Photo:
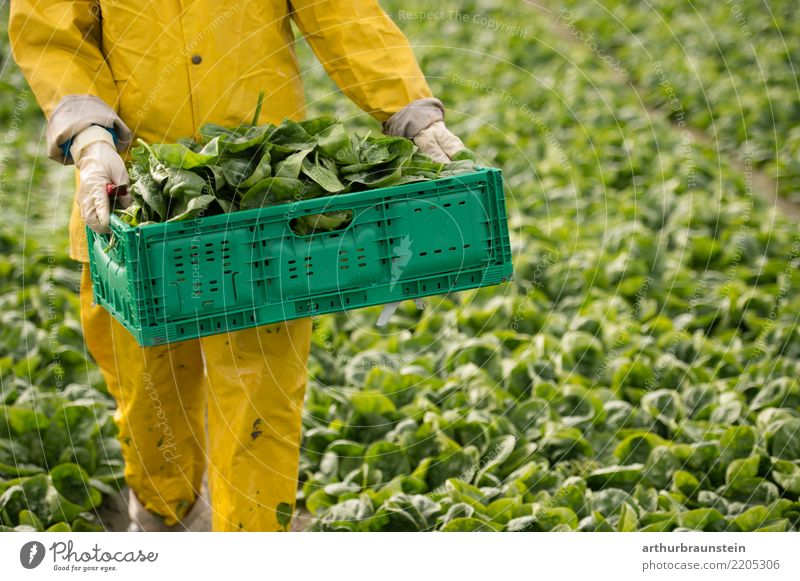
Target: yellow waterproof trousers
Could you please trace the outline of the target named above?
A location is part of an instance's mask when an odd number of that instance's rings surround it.
[[[81,282],[81,316],[87,347],[99,366],[118,407],[115,418],[120,431],[126,481],[147,510],[162,517],[166,525],[176,524],[196,502],[204,471],[208,466],[213,531],[265,531],[286,530],[294,506],[297,483],[302,409],[307,377],[306,367],[312,329],[310,318],[155,347],[139,347],[130,333],[93,301],[88,265],[84,264]],[[206,410],[209,436],[206,440]]]

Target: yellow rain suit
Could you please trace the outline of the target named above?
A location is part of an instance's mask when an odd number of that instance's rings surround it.
[[[10,34],[14,54],[47,117],[66,95],[96,95],[116,111],[135,136],[150,142],[167,142],[191,135],[205,122],[234,125],[251,119],[259,91],[266,91],[261,121],[276,123],[287,117],[297,120],[304,116],[304,98],[291,24],[294,20],[328,73],[350,99],[382,122],[411,102],[432,96],[405,37],[374,0],[166,0],[155,2],[124,0],[14,0],[10,7]],[[118,404],[117,414],[127,481],[145,507],[169,525],[178,522],[193,505],[208,465],[214,531],[282,531],[294,506],[311,325],[308,319],[150,348],[139,348],[131,336],[101,308],[92,305],[91,284],[85,267],[81,291],[83,324],[86,342]],[[88,261],[84,225],[74,205],[70,227],[71,256],[84,262]]]

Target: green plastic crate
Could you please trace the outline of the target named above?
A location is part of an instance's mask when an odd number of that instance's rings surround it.
[[[512,272],[510,245],[501,174],[498,169],[482,169],[472,173],[434,180],[314,199],[179,222],[132,228],[113,215],[110,227],[115,240],[87,229],[94,298],[134,335],[139,344],[147,346],[168,343],[293,319],[501,283],[510,279]],[[293,217],[337,210],[353,210],[354,218],[345,229],[303,236],[295,234],[290,225]]]

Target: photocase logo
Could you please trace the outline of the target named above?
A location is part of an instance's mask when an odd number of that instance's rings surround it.
[[[391,266],[391,275],[389,289],[390,291],[394,290],[403,272],[404,268],[409,262],[412,256],[411,248],[412,244],[410,237],[407,235],[401,238],[399,245],[395,245],[392,249]],[[376,327],[384,327],[392,317],[401,302],[397,301],[385,304],[379,317],[376,323]],[[417,307],[421,308],[421,302],[417,299]]]
[[[31,541],[23,545],[20,551],[20,561],[23,567],[27,569],[33,569],[40,565],[45,556],[45,548],[43,544],[37,541]]]
[[[412,243],[408,235],[401,237],[399,246],[394,246],[392,250],[394,255],[391,260],[391,268],[390,291],[394,288],[403,272],[404,268],[408,263],[412,256],[411,248]]]

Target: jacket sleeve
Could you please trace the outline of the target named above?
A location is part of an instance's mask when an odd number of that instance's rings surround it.
[[[395,113],[416,100],[428,98],[432,95],[407,39],[375,0],[291,0],[293,18],[327,72],[347,96],[361,108],[383,123]]]
[[[100,7],[98,2],[91,0],[63,1],[51,0],[14,0],[10,7],[9,24],[9,34],[13,55],[23,72],[41,108],[48,118],[63,97],[73,94],[84,95],[93,95],[113,106],[117,100],[117,90],[105,59],[101,51]]]
[[[20,67],[48,121],[47,130],[48,154],[52,159],[65,163],[71,162],[61,146],[88,126],[95,124],[113,128],[119,137],[118,148],[123,149],[130,143],[130,132],[113,109],[117,106],[118,92],[111,73],[101,49],[100,4],[94,0],[59,1],[55,0],[14,0],[10,7],[9,22],[9,35],[13,56]]]

